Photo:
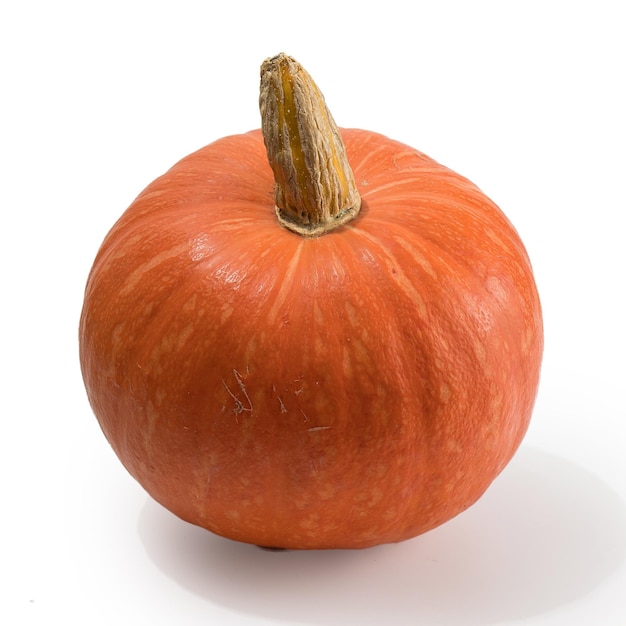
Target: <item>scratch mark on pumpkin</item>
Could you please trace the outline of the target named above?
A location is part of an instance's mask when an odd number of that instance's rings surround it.
[[[225,380],[222,377],[222,382],[225,388],[235,403],[235,407],[233,408],[233,412],[238,415],[245,411],[253,412],[253,406],[242,378],[239,372],[235,369],[233,369],[233,374],[236,380],[240,390],[244,396],[248,406],[245,406],[243,402],[239,398],[229,387]]]
[[[283,401],[281,396],[278,394],[276,394],[276,397],[279,403],[281,413],[286,413],[288,412]],[[272,389],[275,394],[276,392],[276,386],[272,384]]]
[[[237,415],[243,412],[244,408],[241,402],[228,386],[225,380],[222,378],[223,385],[235,403],[235,408],[234,406],[233,412]]]
[[[333,428],[330,426],[315,426],[317,427],[312,427],[308,428],[308,432],[313,432],[327,430]]]
[[[253,411],[253,407],[245,385],[241,376],[239,372],[235,369],[233,369],[233,373],[240,389],[244,395],[247,401],[249,408],[245,410]]]

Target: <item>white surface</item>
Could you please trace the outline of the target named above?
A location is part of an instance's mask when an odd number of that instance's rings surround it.
[[[316,14],[303,2],[58,2],[5,2],[0,9],[0,136],[2,335],[2,435],[0,439],[0,474],[3,511],[0,539],[0,624],[139,624],[309,624],[318,625],[417,624],[461,626],[506,624],[553,625],[626,625],[626,560],[625,292],[624,212],[626,208],[625,41],[621,2],[348,2],[316,2]],[[407,543],[358,552],[273,553],[229,542],[182,523],[152,502],[123,470],[103,438],[86,401],[77,359],[77,326],[86,274],[105,232],[142,188],[185,154],[221,136],[258,127],[257,92],[260,61],[281,50],[297,57],[317,80],[339,124],[377,130],[420,149],[472,179],[501,206],[519,230],[533,261],[545,312],[546,347],[542,383],[532,426],[519,454],[478,505],[441,528]]]

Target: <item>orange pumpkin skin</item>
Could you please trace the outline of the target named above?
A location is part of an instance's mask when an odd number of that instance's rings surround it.
[[[185,158],[142,192],[107,235],[89,276],[80,324],[80,359],[89,400],[105,434],[124,466],[156,500],[181,518],[229,538],[261,545],[288,548],[357,548],[408,539],[442,524],[474,503],[511,459],[527,429],[537,390],[543,342],[540,304],[527,253],[509,220],[472,183],[415,150],[378,134],[359,130],[341,130],[362,201],[361,214],[349,224],[317,238],[304,238],[277,225],[274,209],[274,182],[260,131],[224,138]]]

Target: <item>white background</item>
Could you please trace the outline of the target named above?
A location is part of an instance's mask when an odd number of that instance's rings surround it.
[[[0,566],[0,623],[31,624],[309,624],[323,626],[417,624],[455,626],[508,624],[553,625],[626,625],[625,281],[624,216],[626,208],[626,21],[619,1],[409,2],[157,1],[5,1],[0,7],[0,255],[1,289]],[[473,180],[500,205],[519,230],[532,259],[544,307],[546,346],[541,388],[531,428],[518,455],[477,505],[451,522],[413,541],[356,552],[274,553],[220,539],[180,521],[156,505],[125,472],[107,445],[88,406],[77,361],[77,327],[85,280],[97,248],[113,222],[144,187],[184,155],[220,137],[258,127],[257,91],[260,62],[282,50],[296,57],[317,80],[339,124],[376,130],[416,147]]]

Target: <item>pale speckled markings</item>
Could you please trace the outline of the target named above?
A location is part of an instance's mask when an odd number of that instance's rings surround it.
[[[230,318],[234,311],[234,307],[227,303],[222,304],[222,308],[220,316],[220,325],[224,325],[229,318]]]
[[[416,307],[420,318],[425,319],[427,315],[427,309],[426,304],[422,296],[408,278],[402,269],[402,267],[393,254],[384,243],[374,236],[362,230],[355,230],[353,231],[379,248],[382,254],[376,256],[380,259],[385,257],[387,260],[386,264],[389,276],[413,303]],[[416,264],[419,264],[419,259],[415,259]]]
[[[417,183],[423,182],[425,176],[422,175],[418,176],[413,176],[394,180],[386,184],[367,189],[362,195],[362,198],[365,199],[377,193],[398,187],[399,188],[405,185],[413,185]]]
[[[389,149],[386,145],[382,145],[372,150],[367,152],[364,158],[356,164],[352,164],[352,168],[355,173],[360,171],[365,168],[366,163],[368,163],[372,161],[377,162],[377,158],[380,152],[385,152]]]
[[[413,171],[417,168],[412,164],[408,167],[404,167],[399,164],[400,160],[407,158],[414,162],[415,160],[420,158],[420,154],[413,149],[409,148],[404,150],[400,151],[394,153],[393,158],[394,164],[398,170],[398,173],[409,171]]]
[[[207,233],[201,233],[201,234],[193,238],[190,244],[189,255],[192,261],[199,261],[208,256],[213,252],[209,237]]]
[[[466,294],[463,295],[464,310],[475,320],[477,329],[483,334],[489,333],[494,323],[493,315],[489,306],[480,298],[472,294]]]
[[[281,286],[268,315],[268,320],[270,327],[275,326],[278,314],[285,301],[292,286],[292,280],[298,266],[301,253],[303,240],[298,246],[288,266],[285,274],[281,281]]]
[[[131,292],[145,277],[146,273],[172,258],[174,258],[188,251],[189,247],[188,243],[177,245],[161,252],[140,265],[131,272],[120,290],[119,295],[123,296]]]
[[[506,290],[503,286],[500,280],[497,276],[489,276],[486,282],[486,287],[488,292],[495,298],[499,305],[504,306],[508,298],[508,295]]]
[[[450,400],[452,396],[452,392],[449,385],[445,382],[441,384],[439,391],[439,399],[443,404],[447,404]]]
[[[428,260],[423,254],[403,238],[397,238],[396,241],[416,262],[424,272],[434,279],[438,278],[437,274]]]

